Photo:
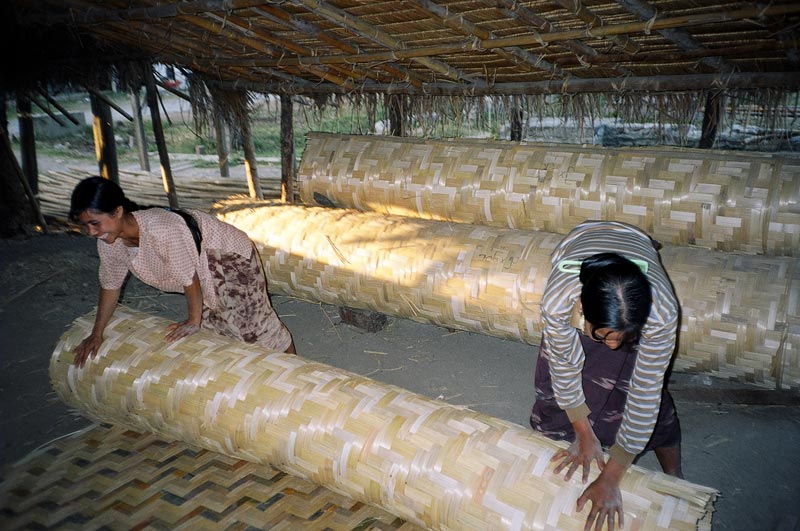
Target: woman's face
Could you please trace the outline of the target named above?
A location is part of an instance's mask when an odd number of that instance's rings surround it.
[[[585,320],[583,333],[594,341],[605,344],[610,349],[615,350],[619,349],[623,343],[623,333],[607,328],[595,328],[592,324]]]
[[[81,213],[78,217],[85,233],[92,237],[99,239],[109,244],[114,243],[121,233],[122,227],[121,223],[123,212],[122,207],[118,207],[111,213],[105,213],[92,210],[87,210]]]

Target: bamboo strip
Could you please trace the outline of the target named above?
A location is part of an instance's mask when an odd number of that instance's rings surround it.
[[[231,198],[217,204],[213,210],[219,218],[245,231],[258,246],[272,291],[311,301],[362,309],[538,345],[541,338],[540,302],[551,266],[550,255],[563,236],[551,233],[418,219],[351,210],[282,205]],[[740,253],[723,253],[695,247],[665,246],[661,256],[682,307],[681,330],[675,365],[679,370],[711,374],[768,388],[800,389],[800,329],[792,324],[798,322],[797,258],[756,256]]]
[[[164,438],[182,441],[236,458],[269,465],[352,498],[382,508],[403,519],[430,529],[583,529],[588,508],[576,514],[574,502],[584,487],[577,477],[568,482],[551,472],[550,457],[563,445],[514,424],[428,398],[339,369],[282,353],[275,353],[204,331],[174,343],[163,342],[163,330],[169,321],[119,307],[109,325],[101,355],[79,370],[72,363],[72,349],[92,330],[92,314],[79,318],[58,343],[50,363],[51,382],[60,398],[92,419],[120,424]],[[623,478],[621,488],[629,529],[709,529],[712,504],[717,491],[633,466]]]
[[[586,219],[616,220],[636,225],[664,244],[693,245],[720,250],[793,256],[800,254],[800,158],[703,150],[633,148],[617,149],[568,145],[461,140],[456,141],[310,133],[298,170],[298,184],[302,200],[309,205],[316,204],[315,194],[322,195],[338,206],[414,217],[564,233]]]

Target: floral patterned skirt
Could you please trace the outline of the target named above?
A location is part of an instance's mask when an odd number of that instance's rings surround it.
[[[581,341],[585,355],[582,382],[586,404],[590,410],[589,420],[595,434],[602,445],[607,448],[613,445],[622,420],[630,380],[637,357],[635,350],[623,348],[614,350],[581,334]],[[540,347],[535,374],[536,400],[531,412],[530,423],[535,430],[552,439],[574,441],[575,434],[568,416],[557,404],[552,387],[548,358],[543,343]],[[654,430],[645,450],[675,446],[681,442],[681,432],[673,399],[666,389],[662,389],[661,405]]]
[[[225,254],[212,250],[207,251],[208,265],[214,285],[218,303],[216,308],[203,307],[203,326],[223,335],[250,343],[254,343],[279,352],[284,352],[292,343],[291,335],[274,310],[270,302],[265,275],[257,252],[254,247],[250,257],[246,258],[234,253]]]

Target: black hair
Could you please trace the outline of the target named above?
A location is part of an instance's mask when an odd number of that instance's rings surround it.
[[[121,206],[126,213],[139,210],[139,206],[125,196],[124,191],[115,183],[98,175],[84,179],[76,185],[72,192],[69,215],[70,220],[77,221],[81,213],[88,210],[109,214],[113,213],[115,209]]]
[[[622,334],[622,342],[629,345],[637,343],[642,329],[647,321],[652,305],[652,297],[651,288],[646,276],[635,263],[615,253],[598,253],[582,261],[579,278],[582,284],[581,301],[585,320],[593,325],[594,329],[607,328]],[[593,330],[592,335],[595,340],[602,340]]]

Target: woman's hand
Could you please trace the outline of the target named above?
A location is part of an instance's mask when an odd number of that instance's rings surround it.
[[[565,480],[569,480],[577,469],[582,466],[582,482],[587,483],[592,461],[596,462],[599,469],[603,470],[605,463],[601,444],[591,429],[588,419],[581,419],[573,424],[577,439],[566,449],[560,450],[551,458],[551,462],[560,461],[554,470],[554,474],[559,474],[566,468]]]
[[[169,332],[165,337],[166,342],[173,342],[193,334],[200,330],[200,323],[195,324],[188,320],[178,323],[171,324],[165,329]]]
[[[600,531],[606,522],[608,531],[613,531],[617,521],[621,530],[624,524],[624,515],[621,494],[619,486],[620,480],[626,468],[610,459],[598,478],[589,485],[578,499],[576,507],[577,511],[581,512],[587,501],[591,501],[591,508],[584,527],[584,531],[591,531],[593,527],[596,531]]]
[[[82,341],[74,350],[75,356],[73,364],[80,368],[83,367],[87,359],[94,359],[96,356],[104,340],[102,334],[95,334],[93,333]]]

